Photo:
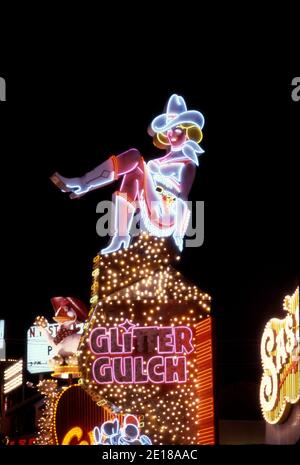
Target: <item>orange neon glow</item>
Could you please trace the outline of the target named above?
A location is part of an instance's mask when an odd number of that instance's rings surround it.
[[[70,445],[75,438],[78,445],[87,445],[92,444],[86,441],[80,441],[83,435],[83,430],[79,426],[75,426],[68,431],[64,437],[62,443],[62,445]],[[89,436],[91,432],[89,432]]]

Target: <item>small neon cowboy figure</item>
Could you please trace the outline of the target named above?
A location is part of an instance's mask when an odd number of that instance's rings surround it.
[[[160,237],[172,236],[178,248],[182,252],[183,244],[183,239],[188,226],[191,213],[187,204],[188,196],[194,180],[196,168],[199,164],[198,157],[204,150],[198,145],[202,139],[202,129],[204,125],[204,117],[199,111],[187,110],[186,104],[183,97],[173,94],[168,101],[165,113],[154,118],[148,130],[153,139],[154,145],[167,151],[163,157],[145,162],[139,151],[133,148],[116,156],[112,156],[82,177],[66,178],[57,173],[51,175],[51,180],[64,192],[70,192],[70,199],[78,198],[91,191],[121,179],[120,188],[113,194],[114,208],[113,228],[114,232],[109,244],[105,249],[101,250],[101,254],[106,254],[118,251],[121,247],[128,248],[131,240],[130,230],[135,212],[139,207],[143,224],[143,228],[152,235]]]

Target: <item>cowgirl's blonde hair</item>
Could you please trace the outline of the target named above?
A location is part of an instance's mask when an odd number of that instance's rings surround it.
[[[197,125],[186,123],[178,125],[178,127],[185,130],[188,140],[192,140],[196,142],[196,143],[200,143],[203,137],[203,134],[201,128]],[[157,147],[162,149],[166,149],[166,147],[170,145],[168,140],[167,137],[166,132],[162,132],[160,133],[156,133],[153,137],[153,144]]]

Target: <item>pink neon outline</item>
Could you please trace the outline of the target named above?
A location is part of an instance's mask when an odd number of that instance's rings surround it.
[[[147,363],[147,373],[149,381],[150,382],[154,384],[164,384],[165,382],[165,367],[164,358],[158,355],[157,355],[150,358]],[[153,371],[156,376],[162,375],[163,377],[163,381],[154,381],[150,378],[149,373],[149,365],[152,360],[156,358],[160,358],[162,361],[161,365],[163,366],[164,370],[164,372],[162,373],[157,373],[155,369],[155,365],[153,368]]]
[[[165,384],[184,383],[188,382],[187,381],[187,372],[186,357],[165,357]],[[170,381],[166,381],[167,369],[167,360],[175,360],[179,361],[180,360],[184,360],[184,380],[182,381],[181,382],[178,378],[178,373],[174,372],[173,375],[177,376],[177,380]],[[178,369],[178,362],[176,366]]]
[[[136,192],[134,198],[135,201],[137,197],[138,197],[139,189],[139,182],[136,178],[135,182],[136,180]]]
[[[182,162],[188,162],[190,161],[184,154],[178,157],[177,155],[174,157],[171,156],[181,151],[177,150],[170,150],[167,154],[154,160],[160,164],[167,164],[165,163],[169,161],[171,162],[175,161]]]
[[[172,163],[173,162],[179,164],[185,164],[185,163],[190,161],[185,155],[181,156],[178,157],[177,155],[174,157],[170,156],[173,154],[178,153],[178,151],[172,152],[172,151],[167,154],[167,155],[156,160],[157,161],[161,164],[164,165],[168,164],[166,162],[170,161],[170,166]]]
[[[132,331],[128,331],[130,332],[125,332],[121,333],[122,340],[123,352],[125,354],[132,354],[133,350],[133,338]],[[129,334],[130,336],[131,341],[130,342],[131,349],[130,352],[125,351],[125,334]]]
[[[93,351],[90,343],[90,348],[94,354],[100,356],[94,361],[92,370],[94,380],[99,384],[110,384],[114,381],[118,384],[129,384],[134,382],[137,384],[145,384],[149,382],[156,384],[164,384],[183,383],[187,382],[187,374],[186,357],[178,357],[175,355],[167,357],[163,357],[160,355],[153,355],[147,362],[147,373],[142,374],[147,376],[147,380],[143,381],[136,381],[136,362],[139,358],[141,362],[142,368],[143,366],[144,356],[132,357],[115,357],[113,356],[128,353],[124,351],[124,333],[119,332],[119,327],[110,327],[107,334],[107,328],[101,327],[93,329],[91,336],[92,337],[94,331],[101,329],[105,329],[105,334],[97,336],[97,340],[105,337],[108,338],[108,345],[111,351],[111,330],[115,330],[118,334],[117,337],[121,335],[122,343],[118,345],[122,345],[122,352],[112,352],[98,353]],[[190,327],[181,325],[182,326],[162,326],[164,327],[152,326],[134,327],[130,333],[131,339],[131,348],[133,343],[133,337],[136,337],[134,331],[147,329],[154,330],[165,329],[171,330],[171,334],[167,335],[167,337],[173,337],[174,342],[168,341],[173,347],[173,354],[184,353],[188,354],[194,351],[194,347],[192,343],[193,334]],[[123,369],[126,362],[122,362],[122,360],[131,359],[130,367],[131,369],[131,381],[117,381],[115,374],[114,361],[118,359],[121,361],[120,366],[122,376],[124,376],[124,371]],[[179,360],[184,360],[184,380],[179,380],[178,373],[174,372],[173,381],[166,381],[166,372],[167,360],[172,360],[173,367],[178,367]],[[187,329],[190,335],[188,342],[192,348],[191,350],[187,351],[186,347],[181,343],[181,352],[175,352],[176,346],[176,330],[183,330]],[[104,370],[109,369],[110,379],[112,380],[103,382],[97,380],[95,374],[95,365],[100,359],[105,359],[109,362],[101,366],[100,371],[100,376],[105,376],[102,371]],[[160,360],[160,363],[155,363],[164,369],[164,373],[157,373],[155,364],[153,367],[153,373],[157,376],[162,376],[163,381],[153,381],[149,375],[149,365],[155,359]],[[159,335],[157,335],[157,354],[170,354],[170,352],[165,352],[159,351]],[[108,353],[114,357],[102,357],[102,355],[108,354]],[[174,365],[175,360],[178,362]]]
[[[106,359],[111,360],[111,358],[109,357],[99,357],[98,359],[93,362],[92,373],[93,371],[93,376],[94,382],[95,380],[97,384],[111,384],[113,381],[113,370],[111,365],[109,361],[109,365],[107,364],[101,366],[99,372],[100,370],[100,375],[102,374],[101,372],[103,368],[108,368],[110,369],[111,381],[104,381],[102,382],[97,380],[96,376],[95,375],[95,364],[100,360],[103,358]]]
[[[112,359],[112,370],[113,380],[118,384],[131,384],[134,382],[133,369],[133,357],[131,356],[127,357],[116,357]],[[131,380],[129,381],[117,381],[115,375],[115,370],[114,363],[115,365],[115,360],[119,360],[117,359],[121,360],[120,368],[121,370],[122,376],[124,376],[122,368],[122,360],[131,359]],[[125,361],[124,364],[125,366]]]
[[[119,327],[125,330],[123,331],[126,333],[130,332],[131,329],[137,325],[130,322],[132,321],[130,319],[129,321],[127,317],[123,322],[124,323],[119,323],[118,326]],[[130,326],[129,330],[126,330],[124,326],[127,322]]]
[[[170,326],[163,326],[161,327],[157,327],[159,333],[160,328],[161,329],[171,329],[171,333],[169,336],[173,337],[173,349],[170,353],[170,351],[160,351],[159,348],[159,336],[158,334],[157,341],[157,353],[160,354],[166,354],[175,353],[175,334],[174,327]],[[170,340],[169,342],[171,342]]]
[[[159,163],[159,164],[163,163],[161,162],[167,159],[172,157],[171,156],[173,152],[171,151],[169,152],[165,155],[164,156],[154,160],[155,161]]]
[[[130,206],[133,211],[135,211],[135,207],[132,204],[132,203],[127,200],[127,195],[126,193],[126,198],[125,200],[124,195],[120,195],[119,198],[119,200]],[[118,215],[119,211],[118,213],[117,208],[115,208],[115,223],[118,223],[118,228],[120,225]],[[132,219],[130,224],[130,226],[128,222],[127,225],[127,229],[129,232],[133,218]],[[128,215],[128,210],[127,212],[127,217]]]
[[[176,351],[176,341],[175,332],[176,332],[175,328],[177,329],[181,328],[188,329],[188,330],[190,333],[190,337],[189,342],[192,348],[189,352],[177,351],[179,352],[175,351],[175,353],[175,354],[180,353],[185,353],[189,354],[195,350],[195,349],[192,343],[193,335],[193,333],[190,327],[186,326],[177,326],[175,327],[174,328],[174,341],[175,349]],[[182,346],[181,347],[182,349]]]
[[[148,371],[145,374],[143,371],[143,365],[144,357],[140,356],[142,357],[134,357],[134,383],[139,384],[145,384],[149,382],[149,380]],[[142,360],[142,374],[146,376],[147,378],[147,380],[143,381],[137,381],[136,378],[136,360],[137,360],[140,359]],[[148,363],[146,365],[146,369],[148,370]]]
[[[123,172],[124,173],[118,173],[118,176],[121,176],[125,174],[125,175],[133,171],[138,166],[139,162],[136,162],[136,163],[133,168],[129,169],[128,170]]]
[[[128,354],[133,352],[126,352],[124,349],[124,333],[120,332],[118,327],[111,327],[107,328],[103,327],[98,327],[93,329],[91,333],[89,346],[92,352],[96,355],[100,355],[111,354],[109,355]],[[131,334],[131,347],[133,344],[133,337],[138,337],[134,334],[136,331],[148,329],[153,330],[157,330],[159,332],[160,329],[167,329],[171,330],[172,335],[168,335],[174,337],[173,348],[173,354],[181,353],[185,353],[189,354],[194,351],[194,347],[192,341],[193,337],[193,333],[190,327],[181,325],[179,326],[149,326],[133,327],[131,332],[126,334]],[[181,351],[176,351],[176,341],[175,334],[178,329],[187,329],[190,334],[189,343],[192,348],[193,349],[183,352],[181,343]],[[96,343],[98,345],[98,340],[100,339],[107,338],[109,352],[95,352],[92,347],[91,341],[94,331],[104,330],[105,334],[97,336]],[[118,333],[117,337],[121,337],[121,343],[117,344],[122,346],[122,352],[112,352],[111,341],[111,330],[116,330]],[[157,338],[157,354],[169,354],[172,352],[159,351],[159,334],[155,337]],[[167,341],[170,343],[172,341]]]
[[[133,347],[133,336],[131,331],[131,351],[129,352],[125,352],[124,347],[124,339],[123,334],[125,333],[121,333],[119,330],[119,327],[109,327],[109,340],[108,345],[110,350],[109,354],[111,355],[126,354],[131,354],[133,350],[132,345]],[[120,352],[112,352],[111,349],[111,330],[113,329],[117,329],[118,335],[119,336],[121,336],[121,341],[122,341],[120,345],[122,346],[122,351]],[[129,334],[128,332],[127,334]]]
[[[93,350],[91,342],[93,335],[94,332],[100,330],[98,329],[103,329],[105,330],[105,334],[103,335],[99,335],[96,340],[96,345],[98,345],[98,339],[106,338],[110,338],[107,332],[107,328],[103,327],[97,327],[92,330],[89,340],[90,340],[89,345],[90,348],[93,353],[93,354],[98,355],[108,354],[111,352],[96,352]],[[108,340],[108,351],[109,349],[109,339]]]
[[[123,348],[124,348],[124,344],[123,337],[121,344],[119,344],[119,340],[120,332],[118,327],[110,327],[109,330],[109,339],[108,344],[110,352],[108,352],[112,355],[117,354],[122,354],[124,353]],[[112,352],[112,331],[116,331],[117,333],[116,337],[117,341],[117,345],[122,347],[122,348],[121,352]]]
[[[124,176],[121,183],[120,190],[121,191],[122,191],[124,182],[125,182],[125,176]]]

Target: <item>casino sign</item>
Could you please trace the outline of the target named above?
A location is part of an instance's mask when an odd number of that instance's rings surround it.
[[[263,415],[266,421],[271,424],[281,423],[285,421],[290,411],[292,404],[296,404],[300,398],[299,345],[299,286],[292,296],[286,296],[283,305],[283,309],[287,314],[284,319],[273,318],[266,324],[261,341],[261,355],[263,370],[263,374],[260,387],[260,402]]]

